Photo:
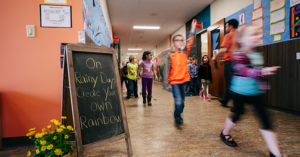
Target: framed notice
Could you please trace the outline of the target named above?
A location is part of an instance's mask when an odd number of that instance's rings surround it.
[[[49,5],[40,5],[40,26],[43,27],[56,27],[67,28],[71,28],[72,26],[72,13],[71,6],[67,6]]]
[[[276,11],[272,13],[270,13],[270,23],[276,23],[277,22],[285,19],[285,8],[282,9],[277,11]]]
[[[253,10],[257,10],[256,9],[261,7],[262,1],[263,0],[253,0]]]
[[[44,0],[44,3],[53,4],[67,4],[67,0]]]
[[[258,26],[259,27],[263,27],[263,18],[259,18],[259,19],[252,21],[252,24]]]
[[[256,10],[252,11],[252,20],[259,19],[257,18],[262,18],[263,16],[263,8],[262,7]]]
[[[245,23],[245,12],[244,12],[240,14],[239,15],[239,26],[246,24]]]
[[[270,12],[272,12],[281,8],[285,6],[285,0],[274,0],[270,2]]]
[[[271,25],[270,26],[270,35],[272,35],[282,33],[285,31],[285,21],[284,21]]]

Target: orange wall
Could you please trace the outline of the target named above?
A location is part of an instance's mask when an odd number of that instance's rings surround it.
[[[82,6],[82,0],[68,0],[68,5],[72,5],[72,28],[40,28],[40,15],[39,4],[43,4],[44,0],[20,0],[16,1],[8,0],[1,2],[0,9],[1,28],[0,55],[0,94],[2,130],[3,138],[8,137],[25,136],[30,128],[36,127],[38,131],[50,124],[50,119],[60,119],[61,109],[62,70],[60,67],[60,43],[77,43],[78,39],[78,31],[83,31]],[[35,25],[36,33],[36,38],[26,38],[26,25]]]

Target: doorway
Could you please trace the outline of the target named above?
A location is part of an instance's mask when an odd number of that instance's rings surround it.
[[[218,53],[221,44],[225,35],[225,19],[223,19],[218,22],[207,28],[207,36],[208,42],[207,46],[208,50],[208,55],[210,59],[210,63],[211,68],[212,72],[212,82],[209,87],[210,94],[217,97],[223,97],[225,93],[226,88],[224,74],[224,63],[223,58],[217,58],[216,61],[216,65],[211,59],[217,53]]]

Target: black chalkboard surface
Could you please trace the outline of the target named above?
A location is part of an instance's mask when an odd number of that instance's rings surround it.
[[[119,72],[116,54],[114,49],[103,46],[96,46],[91,39],[86,35],[88,40],[87,44],[68,44],[66,50],[64,60],[62,91],[62,116],[72,117],[72,119],[68,118],[66,121],[62,121],[63,124],[68,125],[73,125],[75,134],[76,144],[76,150],[78,157],[84,157],[84,152],[124,138],[126,143],[128,156],[133,155],[130,136],[123,97],[123,93],[121,88]]]
[[[116,77],[114,71],[112,55],[104,54],[89,53],[73,52],[73,64],[74,70],[75,84],[77,99],[79,114],[79,118],[83,145],[106,139],[124,133],[123,121],[122,120],[122,115],[120,107],[120,103],[116,81]]]

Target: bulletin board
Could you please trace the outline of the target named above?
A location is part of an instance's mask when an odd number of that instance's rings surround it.
[[[239,21],[239,29],[245,25],[252,24],[256,24],[263,29],[260,30],[262,31],[261,45],[267,45],[275,43],[295,39],[291,38],[290,34],[291,30],[290,21],[290,8],[294,7],[293,0],[253,0],[253,4],[250,5],[231,15],[225,18],[226,23],[231,19],[235,19]],[[241,25],[241,21],[245,23]],[[245,19],[241,19],[241,17],[244,18]]]

